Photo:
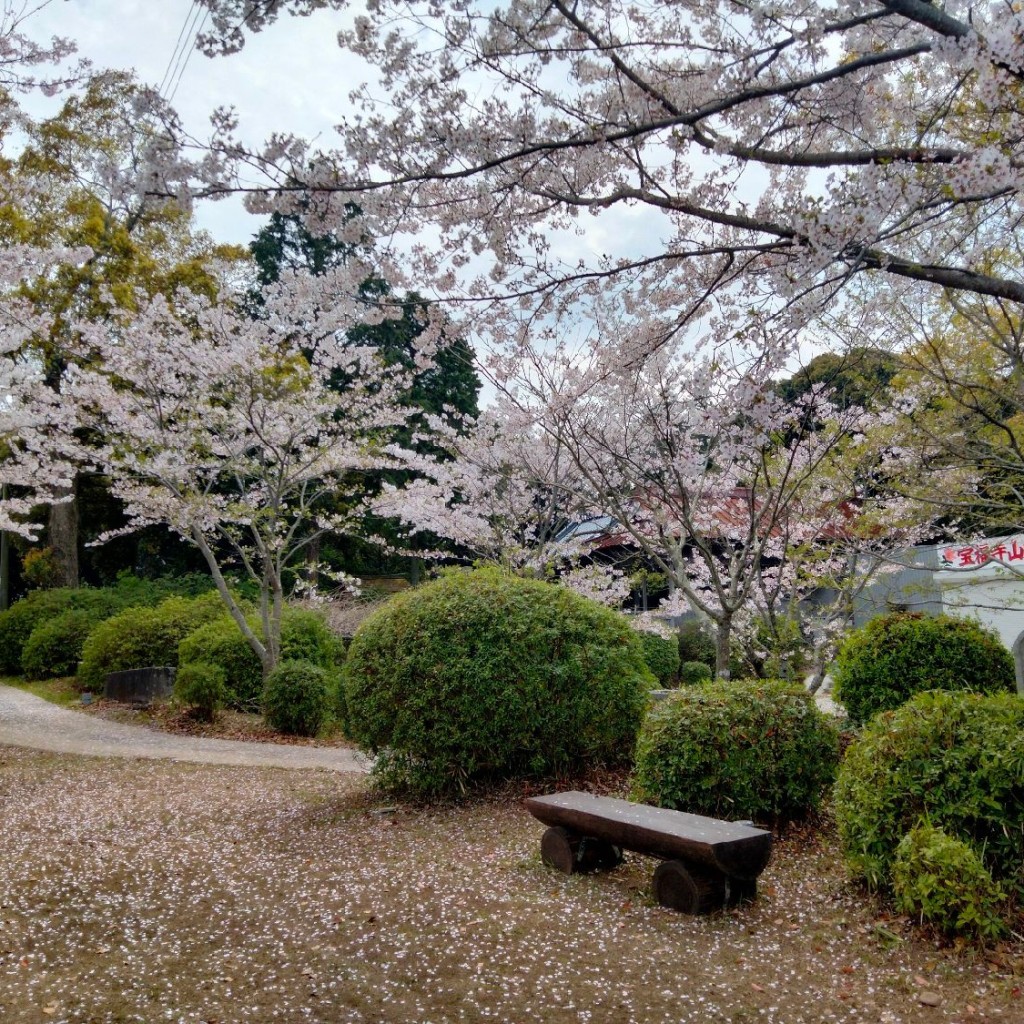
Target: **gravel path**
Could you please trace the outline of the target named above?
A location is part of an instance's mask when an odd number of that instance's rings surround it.
[[[198,763],[258,767],[311,768],[360,773],[368,770],[367,760],[354,750],[188,737],[159,732],[141,727],[111,722],[59,707],[17,688],[0,685],[0,744],[57,752],[112,757],[164,759]]]

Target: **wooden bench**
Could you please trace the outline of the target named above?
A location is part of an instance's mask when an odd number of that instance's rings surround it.
[[[612,868],[621,862],[623,848],[663,859],[653,876],[653,895],[660,905],[691,914],[702,914],[756,898],[756,879],[766,867],[771,853],[772,834],[745,822],[732,822],[575,791],[525,799],[528,811],[548,827],[540,843],[543,863],[566,874]]]

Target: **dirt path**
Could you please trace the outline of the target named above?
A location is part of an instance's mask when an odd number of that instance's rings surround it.
[[[46,751],[111,757],[165,759],[187,762],[257,767],[316,768],[340,772],[364,773],[367,769],[366,759],[351,749],[283,745],[179,736],[107,721],[62,708],[16,688],[0,684],[0,743]]]

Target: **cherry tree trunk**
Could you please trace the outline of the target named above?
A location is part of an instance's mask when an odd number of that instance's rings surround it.
[[[725,679],[730,678],[731,628],[732,615],[717,620],[716,641],[716,678]]]
[[[48,522],[48,534],[49,544],[53,551],[59,574],[56,582],[58,586],[77,587],[79,582],[78,531],[78,515],[77,500],[73,495],[71,500],[57,503],[50,506]],[[74,485],[70,491],[64,490],[64,494],[74,494]]]

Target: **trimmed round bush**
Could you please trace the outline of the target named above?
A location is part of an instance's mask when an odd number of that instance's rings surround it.
[[[924,821],[969,844],[995,880],[1024,892],[1024,700],[1015,695],[985,695],[935,691],[920,694],[898,710],[875,717],[847,750],[836,780],[834,809],[845,859],[853,875],[873,888],[890,889],[893,857],[903,836]]]
[[[833,722],[820,712],[804,689],[776,680],[716,681],[707,685],[679,690],[651,709],[643,725],[637,747],[632,797],[642,802],[725,819],[752,819],[762,821],[799,818],[818,806],[822,793],[833,779],[839,755],[838,732]]]
[[[225,673],[219,666],[203,662],[194,662],[178,668],[175,677],[173,694],[176,702],[188,706],[196,718],[207,721],[212,721],[224,703],[226,694]]]
[[[644,631],[638,631],[642,649],[644,660],[651,672],[662,686],[671,686],[676,680],[680,665],[678,643],[674,638],[670,639],[655,633]]]
[[[695,685],[710,682],[713,678],[712,668],[702,661],[688,661],[681,664],[678,671],[678,677],[680,685]]]
[[[898,845],[893,862],[892,883],[897,909],[933,926],[947,935],[983,940],[999,939],[1008,929],[1003,917],[1006,894],[994,881],[973,849],[967,844],[930,825],[921,825],[909,832]]]
[[[83,648],[81,668],[78,675],[78,684],[81,689],[101,691],[108,673],[151,666],[177,666],[179,642],[189,633],[223,614],[223,605],[218,594],[213,592],[191,599],[176,597],[166,599],[154,608],[131,608],[100,623],[88,637]]]
[[[179,662],[183,665],[205,661],[224,669],[227,689],[226,703],[239,710],[256,710],[260,705],[264,683],[262,664],[235,622],[229,615],[224,615],[187,635],[179,645]],[[281,660],[305,660],[317,665],[335,677],[345,657],[344,641],[330,629],[322,615],[305,609],[285,608],[282,617]],[[259,633],[259,621],[250,617],[250,625]]]
[[[285,660],[269,673],[263,691],[263,711],[268,724],[277,731],[292,735],[315,736],[327,719],[331,702],[330,677],[324,669],[310,661],[300,660]]]
[[[563,587],[486,570],[453,574],[397,596],[361,624],[351,644],[344,670],[350,736],[377,755],[373,770],[381,786],[427,796],[458,790],[467,784],[517,777],[539,777],[597,765],[628,762],[654,679],[645,665],[639,640],[623,616]]]
[[[84,610],[69,610],[40,623],[32,632],[22,649],[21,667],[25,676],[30,679],[47,679],[74,675],[87,637],[105,618],[95,612]]]
[[[939,689],[992,693],[1012,691],[1016,688],[1013,657],[994,633],[971,620],[945,616],[927,616],[917,613],[897,613],[878,617],[848,635],[838,653],[834,676],[836,697],[843,702],[852,721],[860,725],[879,711],[896,709],[918,692]]]

